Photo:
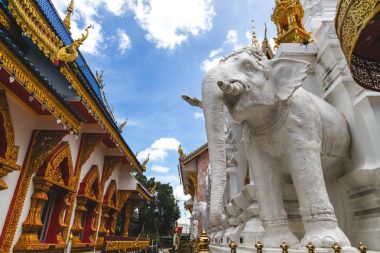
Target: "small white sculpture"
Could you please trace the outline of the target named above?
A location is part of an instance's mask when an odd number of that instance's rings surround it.
[[[335,241],[342,246],[350,246],[350,242],[338,226],[333,207],[326,190],[322,167],[323,157],[340,159],[347,155],[350,142],[350,136],[345,118],[331,105],[300,87],[307,74],[308,63],[299,60],[283,59],[269,60],[254,48],[246,48],[233,54],[207,73],[203,82],[202,99],[207,131],[212,178],[210,205],[210,221],[215,227],[223,223],[225,219],[223,212],[223,194],[226,183],[226,166],[224,124],[224,105],[226,105],[233,119],[242,123],[244,130],[243,139],[249,163],[257,189],[257,197],[260,209],[260,216],[265,229],[262,241],[266,247],[277,247],[284,239],[291,247],[300,242],[289,229],[280,186],[282,172],[290,173],[299,199],[301,214],[306,234],[301,241],[302,246],[310,242],[319,247],[330,247]]]

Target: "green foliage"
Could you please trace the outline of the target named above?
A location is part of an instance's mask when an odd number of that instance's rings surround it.
[[[157,186],[154,195],[149,203],[144,203],[140,206],[139,210],[134,212],[131,218],[129,236],[147,235],[153,239],[158,240],[159,236],[172,235],[175,227],[175,223],[180,217],[180,212],[178,204],[173,195],[173,188],[168,184],[164,184],[157,181]],[[155,183],[155,178],[150,178],[149,180],[143,175],[137,175],[136,177],[143,186],[147,189],[152,189]]]

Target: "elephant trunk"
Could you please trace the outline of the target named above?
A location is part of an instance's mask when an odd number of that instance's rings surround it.
[[[222,99],[223,92],[217,87],[217,81],[222,79],[215,70],[211,70],[206,76],[203,81],[202,90],[202,97],[209,150],[209,155],[211,171],[211,185],[210,208],[210,221],[213,226],[218,226],[226,219],[224,213],[223,196],[226,184],[226,166],[225,143],[224,120],[225,115],[224,112],[224,105]]]
[[[244,86],[238,81],[225,82],[223,81],[218,81],[217,84],[219,87],[225,94],[235,96],[242,94],[244,90]]]

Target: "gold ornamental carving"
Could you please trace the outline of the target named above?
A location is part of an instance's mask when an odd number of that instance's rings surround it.
[[[29,0],[10,0],[8,6],[17,23],[25,34],[30,37],[40,50],[49,58],[53,61],[55,60],[57,53],[64,45],[50,25],[34,2]],[[119,130],[114,128],[112,124],[99,108],[97,104],[84,87],[82,83],[68,65],[65,62],[60,69],[61,74],[62,73],[73,88],[82,99],[83,103],[91,109],[100,124],[102,124],[107,132],[127,157],[133,167],[137,172],[142,173],[143,169],[133,154],[120,135]],[[61,118],[66,124],[69,127],[75,132],[79,131],[80,124],[72,115],[71,118]],[[55,105],[52,109],[49,104],[45,104],[46,101],[40,99],[45,105],[56,117],[67,116],[67,113],[62,113],[62,106],[59,110]],[[47,93],[45,92],[27,90],[39,96]],[[56,104],[56,100],[52,99],[47,102]],[[27,86],[29,82],[24,82]],[[58,113],[54,111],[58,109]]]
[[[0,126],[4,131],[5,136],[3,136],[5,139],[1,141],[0,145],[6,145],[5,152],[4,154],[0,154],[0,190],[7,189],[7,185],[2,178],[12,171],[16,170],[20,170],[20,166],[17,163],[18,153],[19,147],[15,143],[15,139],[13,126],[10,115],[6,96],[5,91],[0,89],[0,122]]]
[[[75,190],[73,170],[70,147],[68,142],[62,142],[58,147],[51,151],[42,165],[38,170],[34,179],[34,191],[27,219],[24,221],[22,234],[14,249],[16,251],[23,251],[28,250],[48,248],[49,244],[40,241],[37,233],[43,228],[43,224],[41,220],[43,207],[48,200],[48,193],[54,184],[55,185],[68,191],[63,200],[64,202],[64,206],[60,212],[59,219],[59,225],[57,239],[58,243],[53,246],[56,248],[64,248],[65,244],[65,241],[62,237],[62,231],[67,227],[68,227],[64,220],[64,216],[65,212],[70,205],[68,200],[72,194],[75,194]],[[68,174],[64,177],[60,166],[64,164],[66,170],[65,173]]]
[[[341,44],[343,52],[349,65],[351,65],[352,55],[354,49],[361,32],[365,27],[380,10],[380,1],[376,0],[340,0],[336,17],[336,21],[335,25],[337,34]]]
[[[102,134],[83,134],[80,147],[80,151],[78,161],[78,163],[76,167],[76,174],[80,173],[80,171],[82,167],[96,148],[100,144],[104,137],[104,135]]]
[[[2,9],[1,11],[0,9],[0,23],[7,31],[11,32],[12,24],[12,23],[9,18]]]
[[[88,159],[92,153],[100,143],[103,140],[104,136],[103,134],[92,134],[84,133],[81,138],[81,142],[78,155],[76,166],[74,171],[75,179],[74,178],[75,183],[73,183],[76,188],[79,183],[79,175],[80,177],[82,167],[84,164]],[[65,224],[70,222],[70,218],[73,212],[77,212],[73,210],[75,199],[78,197],[75,195],[70,198],[69,203],[70,201],[70,208],[68,208],[65,220]],[[66,238],[69,236],[69,230],[68,228],[63,231],[63,237]]]
[[[86,204],[90,201],[97,203],[94,210],[95,215],[92,221],[91,226],[92,235],[90,238],[91,242],[90,245],[94,246],[95,241],[95,237],[99,221],[100,212],[101,206],[101,188],[100,181],[99,170],[97,165],[93,165],[89,171],[84,178],[79,187],[77,198],[77,207],[75,211],[75,214],[73,226],[71,230],[73,234],[72,248],[78,248],[87,247],[89,243],[82,242],[80,235],[84,230],[84,222],[83,218],[88,210],[87,209]]]
[[[304,14],[304,10],[302,5],[299,0],[276,0],[275,7],[271,18],[276,26],[277,30],[277,38],[275,38],[276,47],[277,46],[282,43],[308,43],[312,41],[311,34],[307,32],[302,23],[302,21]]]
[[[61,119],[61,120],[68,128],[73,130],[75,132],[79,132],[80,124],[79,120],[74,117],[64,105],[59,102],[56,98],[41,82],[35,75],[30,72],[27,68],[12,52],[4,43],[0,42],[0,59],[3,61],[2,65],[8,72],[13,74],[16,79],[22,84],[27,91],[31,94],[42,104],[56,117]]]
[[[92,26],[91,25],[86,28],[86,33],[82,35],[82,37],[73,41],[71,45],[67,46],[64,46],[58,50],[57,55],[57,59],[62,62],[75,62],[78,57],[78,49],[88,37],[89,35],[89,30]]]
[[[150,241],[145,239],[146,240],[138,240],[138,238],[137,237],[135,241],[107,241],[106,243],[105,250],[108,251],[120,251],[125,252],[133,250],[138,251],[142,250],[150,246]]]
[[[26,0],[10,0],[8,4],[8,8],[15,19],[17,24],[21,27],[22,31],[31,39],[44,54],[53,61],[59,48],[63,47],[63,42],[59,38],[39,10],[34,1]]]
[[[110,177],[111,176],[113,171],[120,165],[122,161],[122,157],[118,156],[106,156],[105,159],[103,169],[102,183],[104,184]]]
[[[63,131],[35,131],[32,136],[29,146],[29,151],[25,159],[25,164],[21,172],[18,183],[16,187],[14,199],[8,211],[6,223],[4,224],[3,231],[3,236],[0,241],[0,252],[10,252],[11,247],[24,203],[25,198],[30,185],[32,175],[36,172],[37,168],[41,165],[43,160],[50,151],[57,147],[61,140],[67,133]]]
[[[70,31],[71,29],[71,17],[72,13],[74,10],[74,0],[70,0],[70,2],[68,6],[66,11],[66,15],[63,21],[63,23],[67,30],[71,33]]]

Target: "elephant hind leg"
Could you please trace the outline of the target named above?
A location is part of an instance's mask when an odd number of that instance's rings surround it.
[[[350,246],[350,243],[346,236],[338,226],[337,220],[335,216],[334,209],[329,199],[326,188],[321,165],[320,150],[320,142],[317,141],[304,138],[305,139],[295,139],[289,143],[287,147],[289,168],[290,168],[292,177],[296,190],[300,205],[300,212],[303,221],[306,234],[301,241],[301,245],[305,245],[310,241],[318,247],[330,247],[335,241],[342,246]]]
[[[266,247],[271,247],[278,248],[282,241],[286,241],[291,247],[299,242],[296,236],[291,231],[288,226],[287,214],[284,208],[281,187],[281,169],[275,159],[264,152],[257,152],[253,152],[252,161],[256,164],[250,164],[251,168],[252,168],[254,181],[257,189],[256,194],[260,209],[260,216],[265,230],[262,241]]]

